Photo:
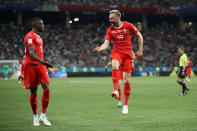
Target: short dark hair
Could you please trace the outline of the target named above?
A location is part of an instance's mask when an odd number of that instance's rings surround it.
[[[180,49],[184,51],[185,51],[185,48],[182,46],[181,46],[177,49]]]
[[[113,14],[114,14],[120,17],[121,19],[121,15],[120,11],[116,10],[112,10],[108,13]]]
[[[36,17],[38,18],[33,18],[32,17],[31,22],[32,27],[33,25],[37,20],[41,20],[43,19]]]

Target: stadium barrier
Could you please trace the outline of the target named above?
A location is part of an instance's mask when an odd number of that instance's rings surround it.
[[[68,68],[64,67],[60,67],[59,69],[58,67],[58,73],[54,74],[53,74],[49,72],[49,76],[52,77],[60,78],[75,77],[79,77],[90,76],[88,77],[97,76],[111,76],[112,68],[106,68],[98,67],[100,68],[92,67],[83,67],[85,68],[79,67]],[[139,67],[139,68],[132,72],[132,76],[168,76],[177,76],[178,67],[171,68],[165,67],[160,68],[156,67],[148,67],[145,69],[144,69],[141,67]],[[9,78],[16,78],[16,70],[11,68],[9,70]],[[191,75],[194,76],[196,76],[197,72],[197,67],[192,67],[192,71]],[[0,78],[3,78],[3,68],[0,68]]]

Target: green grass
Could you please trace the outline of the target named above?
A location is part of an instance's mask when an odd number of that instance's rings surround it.
[[[90,131],[135,131],[192,131],[197,130],[197,78],[193,77],[190,83],[187,83],[191,90],[187,96],[178,96],[178,94],[181,90],[180,86],[175,82],[177,78],[173,77],[132,77],[132,91],[129,106],[129,115],[121,115],[122,108],[116,107],[117,101],[111,98],[112,84],[110,77],[88,77],[86,78],[51,79],[50,87],[51,91],[50,103],[47,112],[48,119],[52,122],[52,127],[46,127],[42,124],[38,127],[33,127],[33,117],[29,101],[29,91],[22,88],[20,84],[18,84],[16,80],[0,80],[0,131],[12,130],[21,131],[41,130],[44,131]],[[42,87],[39,87],[38,94],[38,109],[39,115],[41,110]]]

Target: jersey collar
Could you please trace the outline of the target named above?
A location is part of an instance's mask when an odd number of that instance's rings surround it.
[[[123,25],[122,21],[121,24],[119,27],[113,27],[116,29],[120,29]]]
[[[39,35],[32,31],[35,35],[41,37]]]

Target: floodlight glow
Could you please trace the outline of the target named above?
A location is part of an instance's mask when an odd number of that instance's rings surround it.
[[[76,22],[79,21],[79,18],[75,17],[77,18],[74,18],[75,23]]]

